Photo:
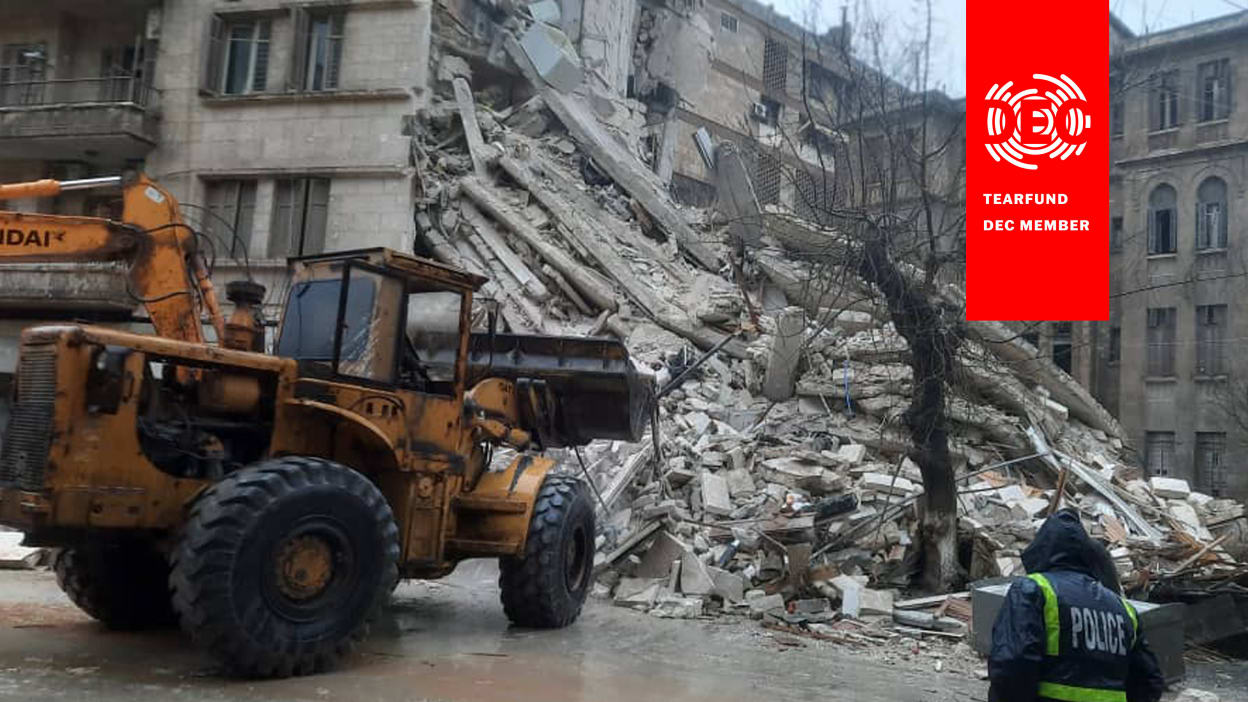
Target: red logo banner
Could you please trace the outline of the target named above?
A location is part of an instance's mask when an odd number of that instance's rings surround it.
[[[973,320],[1101,320],[1108,319],[1109,5],[1085,0],[1053,0],[1045,5],[1042,20],[1029,5],[967,0],[966,196],[967,200],[967,318]]]

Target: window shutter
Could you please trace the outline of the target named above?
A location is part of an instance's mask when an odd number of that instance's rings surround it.
[[[1148,253],[1157,253],[1157,244],[1156,239],[1157,235],[1156,228],[1157,211],[1150,209],[1147,219],[1148,241]]]
[[[308,186],[306,214],[304,220],[303,247],[301,253],[305,255],[321,253],[325,251],[325,242],[328,219],[330,180],[321,178],[309,179]]]
[[[324,89],[338,89],[344,40],[345,15],[340,13],[331,16],[326,61],[326,72],[324,84]]]
[[[309,38],[309,15],[304,7],[292,7],[291,12],[292,40],[291,62],[286,86],[288,91],[299,91],[305,89],[305,79]]]
[[[252,82],[252,92],[265,92],[267,88],[271,32],[271,25],[270,20],[265,19],[257,21],[255,41],[255,49]]]
[[[201,80],[200,89],[205,92],[216,94],[220,91],[225,45],[224,36],[225,26],[223,20],[218,16],[214,14],[205,26],[205,34],[201,57],[203,62],[201,70]]]
[[[276,182],[275,186],[275,201],[273,209],[273,218],[268,253],[270,258],[280,259],[291,255],[295,253],[291,244],[295,217],[295,196],[297,192],[298,181],[294,180],[283,179]]]
[[[1196,208],[1196,249],[1200,250],[1208,247],[1208,229],[1204,214],[1205,204],[1197,201]]]

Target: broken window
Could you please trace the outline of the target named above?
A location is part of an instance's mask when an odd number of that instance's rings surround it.
[[[738,29],[738,18],[727,13],[721,13],[721,27],[730,32],[736,33]]]
[[[1110,241],[1110,252],[1119,252],[1122,250],[1123,216],[1116,216],[1111,218]]]
[[[778,204],[781,179],[781,163],[779,157],[766,153],[758,153],[757,158],[755,184],[756,195],[760,205],[773,204]]]
[[[1147,432],[1145,449],[1148,472],[1149,476],[1169,476],[1176,466],[1175,435],[1174,432]]]
[[[1198,77],[1198,101],[1199,119],[1203,122],[1225,119],[1230,115],[1230,71],[1228,58],[1200,64],[1197,69]]]
[[[1054,363],[1068,374],[1072,372],[1072,330],[1073,326],[1071,322],[1054,322],[1051,327],[1052,340],[1051,357]]]
[[[1177,197],[1175,189],[1167,184],[1161,184],[1154,188],[1149,197],[1148,238],[1148,254],[1165,254],[1174,253],[1177,248],[1177,221],[1176,212]]]
[[[1206,494],[1215,497],[1225,496],[1227,492],[1227,477],[1224,459],[1226,444],[1226,434],[1222,432],[1196,432],[1196,473],[1197,483]]]
[[[782,96],[786,94],[788,48],[784,42],[767,38],[764,45],[763,78],[764,93],[775,96]]]
[[[1227,248],[1227,190],[1225,181],[1217,177],[1210,177],[1203,181],[1197,191],[1196,236],[1196,250]]]
[[[253,233],[257,185],[255,180],[215,180],[207,183],[206,200],[209,215],[204,227],[213,237],[213,241],[224,245],[232,258],[239,259],[247,255]]]
[[[1177,320],[1176,309],[1172,308],[1148,308],[1147,313],[1147,375],[1154,377],[1170,377],[1174,375],[1176,320]]]
[[[1203,305],[1196,308],[1197,367],[1196,374],[1205,376],[1220,375],[1226,373],[1225,346],[1227,335],[1227,319],[1228,309],[1227,305]]]
[[[1121,327],[1114,326],[1109,329],[1108,363],[1118,363],[1121,359]]]
[[[269,250],[269,258],[280,258],[316,254],[324,251],[330,186],[330,180],[322,178],[281,179],[276,183],[273,213],[273,222]]]
[[[1175,128],[1180,125],[1179,98],[1179,71],[1175,70],[1152,75],[1150,90],[1150,126],[1153,131],[1157,131]]]
[[[209,24],[206,67],[202,87],[210,92],[233,95],[266,91],[272,22],[268,19],[226,20],[215,15]]]

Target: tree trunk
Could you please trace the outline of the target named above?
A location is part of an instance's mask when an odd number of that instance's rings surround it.
[[[910,404],[903,417],[914,447],[911,457],[919,465],[924,486],[919,537],[923,558],[922,587],[938,592],[951,590],[961,577],[957,554],[957,496],[955,474],[948,443],[945,384],[953,370],[955,353],[962,340],[957,320],[945,319],[941,308],[933,304],[921,285],[906,278],[889,252],[887,232],[869,226],[862,255],[858,261],[858,274],[879,289],[886,300],[894,326],[909,346],[914,389]]]

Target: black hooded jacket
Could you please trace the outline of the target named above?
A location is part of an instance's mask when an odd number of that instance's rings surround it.
[[[991,653],[989,658],[990,702],[1029,702],[1046,699],[1037,693],[1040,682],[1103,690],[1125,690],[1127,702],[1158,702],[1165,684],[1155,657],[1148,648],[1143,631],[1126,622],[1131,618],[1114,587],[1118,583],[1106,551],[1086,534],[1074,510],[1061,510],[1045,521],[1031,544],[1021,553],[1026,572],[1044,574],[1058,597],[1061,635],[1058,657],[1046,656],[1045,596],[1039,584],[1027,578],[1014,581],[994,625]]]

